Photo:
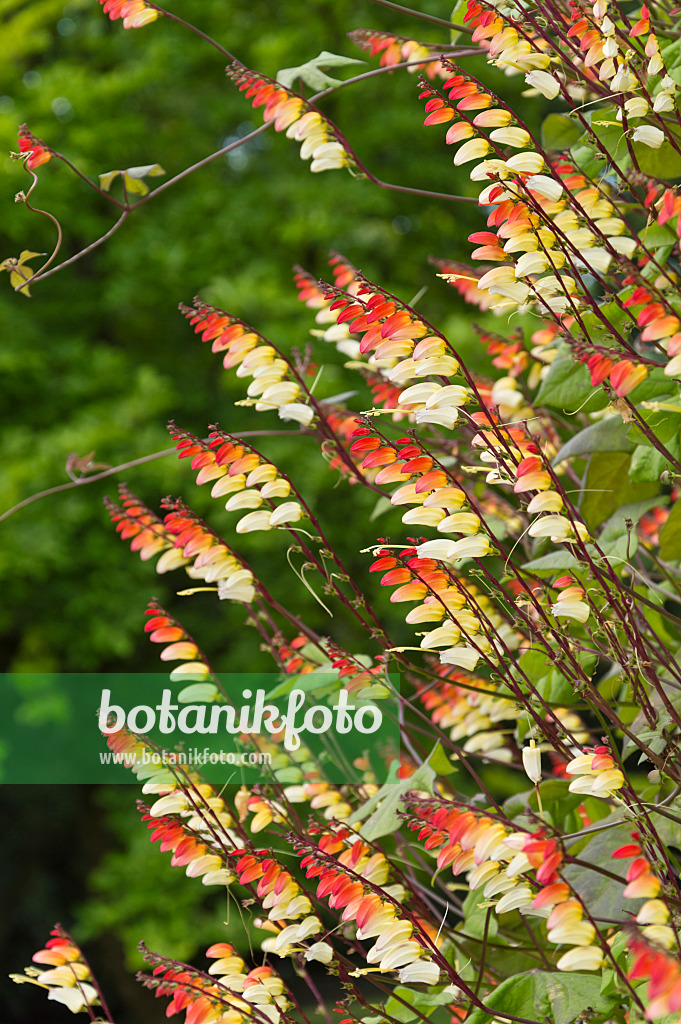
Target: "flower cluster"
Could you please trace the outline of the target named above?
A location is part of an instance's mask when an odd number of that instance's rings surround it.
[[[322,834],[314,852],[306,854],[300,862],[308,878],[318,878],[317,898],[328,898],[330,907],[343,910],[342,921],[356,921],[358,940],[376,938],[376,942],[366,953],[367,962],[381,972],[398,970],[400,983],[421,982],[432,984],[438,982],[440,971],[423,942],[422,929],[417,931],[412,921],[399,917],[397,908],[404,902],[406,894],[401,885],[388,885],[389,863],[381,852],[372,853],[369,845],[342,827],[335,831]],[[366,969],[359,969],[358,974],[366,973]]]
[[[370,572],[385,572],[380,581],[383,586],[398,586],[391,596],[391,602],[421,602],[406,615],[407,623],[416,624],[437,622],[442,624],[424,634],[420,646],[423,651],[440,649],[439,660],[442,665],[454,665],[472,672],[483,655],[494,661],[505,645],[515,648],[520,640],[517,633],[498,613],[489,597],[472,584],[457,577],[451,569],[451,564],[465,557],[478,557],[472,549],[451,547],[467,543],[468,538],[462,541],[429,541],[416,548],[405,548],[395,555],[388,549],[376,549],[375,554],[379,556],[370,568]]]
[[[571,782],[569,787],[570,791],[600,798],[609,798],[623,787],[625,781],[622,771],[615,767],[615,762],[606,746],[596,746],[592,751],[577,756],[567,764],[565,770],[568,775],[577,777]]]
[[[147,809],[142,817],[151,831],[150,842],[160,842],[159,849],[163,852],[172,851],[171,866],[185,868],[186,875],[191,878],[200,877],[203,885],[231,885],[236,877],[226,855],[224,847],[232,848],[235,844],[230,831],[232,819],[220,798],[212,792],[208,797],[211,821],[206,821],[206,816],[199,813],[187,815],[187,809],[176,813],[160,815]]]
[[[268,911],[267,920],[259,926],[275,933],[274,937],[265,939],[261,947],[267,952],[273,952],[282,957],[287,956],[298,949],[310,938],[323,931],[322,921],[312,912],[312,905],[308,897],[289,872],[285,870],[269,852],[269,851],[242,852],[235,865],[239,881],[243,886],[257,881],[256,895],[263,909]]]
[[[442,49],[408,38],[371,30],[358,29],[348,33],[350,39],[373,57],[380,54],[379,63],[380,67],[390,67],[401,62],[410,62],[409,72],[421,71],[430,79],[437,77],[447,78],[449,73],[439,59],[433,60],[433,55]]]
[[[641,843],[641,835],[637,832],[631,832],[632,841],[615,850],[612,855],[615,859],[631,860],[626,875],[627,884],[623,894],[625,898],[639,899],[645,897],[645,902],[637,912],[635,920],[645,941],[669,949],[673,948],[676,938],[674,930],[670,925],[670,913],[666,902],[659,898],[662,887],[661,881],[655,873],[649,859],[644,855]]]
[[[251,71],[235,61],[227,70],[228,75],[251,102],[254,108],[263,107],[263,119],[265,123],[273,122],[276,132],[286,131],[286,136],[301,144],[300,157],[305,160],[312,158],[310,169],[313,173],[346,167],[352,171],[357,170],[357,163],[338,131],[314,106],[298,94],[267,77]]]
[[[151,642],[166,645],[160,653],[160,659],[165,662],[170,661],[183,662],[170,672],[170,682],[191,680],[204,683],[211,675],[211,670],[195,642],[178,622],[164,610],[156,600],[150,602],[146,612],[147,618],[144,628]]]
[[[411,811],[419,810],[419,817],[410,821],[409,826],[425,844],[426,849],[437,854],[437,869],[450,866],[454,875],[465,874],[471,892],[481,888],[484,901],[492,901],[497,915],[521,909],[525,912],[543,913],[552,907],[547,923],[549,941],[558,945],[570,945],[576,947],[561,956],[556,965],[560,971],[597,970],[603,963],[602,951],[591,944],[595,936],[595,927],[585,919],[581,901],[570,897],[570,888],[559,876],[563,855],[555,839],[548,839],[541,833],[517,832],[502,822],[464,807],[440,806],[412,803]],[[537,893],[532,887],[532,883],[540,887]]]
[[[92,983],[92,974],[80,950],[68,935],[60,926],[56,925],[45,948],[35,953],[32,958],[34,963],[42,965],[40,968],[28,967],[24,975],[11,975],[12,980],[18,983],[30,982],[46,989],[48,999],[61,1003],[74,1013],[85,1011],[91,1013],[90,1008],[99,1005],[99,993]]]
[[[43,142],[35,137],[24,124],[19,127],[18,144],[20,153],[25,157],[25,166],[30,170],[34,170],[40,166],[50,161],[54,155],[52,150],[47,147]]]
[[[198,470],[197,484],[214,481],[210,496],[218,499],[230,494],[225,506],[228,511],[256,510],[245,514],[237,523],[235,529],[237,533],[265,531],[297,522],[304,517],[304,511],[299,501],[285,501],[277,505],[273,504],[275,499],[288,498],[291,493],[291,485],[275,466],[216,428],[212,429],[207,443],[171,425],[171,432],[181,458],[192,458],[192,469]],[[240,571],[249,574],[250,579],[237,577],[234,583],[252,588],[252,577],[249,570],[240,567]],[[206,548],[213,546],[206,542]]]
[[[299,376],[295,373],[287,359],[265,338],[242,321],[195,298],[193,307],[180,305],[180,310],[204,341],[210,341],[212,352],[224,353],[223,364],[226,370],[237,366],[236,375],[240,378],[252,378],[246,392],[257,412],[277,409],[280,419],[296,421],[307,427],[314,418],[314,409],[302,400],[305,396]]]
[[[160,574],[188,565],[192,557],[186,556],[175,545],[175,539],[166,529],[161,519],[124,485],[119,485],[119,494],[121,505],[117,505],[109,499],[105,499],[105,504],[118,533],[123,540],[131,540],[131,550],[139,553],[143,562],[161,554],[155,570]]]
[[[424,685],[420,699],[435,725],[443,730],[448,730],[448,735],[453,742],[464,741],[462,745],[465,753],[481,753],[493,760],[507,762],[512,760],[513,754],[508,742],[507,730],[499,728],[500,723],[514,719],[517,715],[517,703],[497,694],[497,686],[488,680],[480,678],[440,665],[435,671],[443,678],[439,685]]]
[[[145,959],[154,965],[153,974],[140,976],[145,987],[154,990],[156,997],[171,997],[166,1012],[169,1017],[185,1011],[185,1024],[234,1024],[264,1020],[274,1024],[278,1024],[291,1004],[287,998],[282,980],[271,967],[259,966],[247,972],[245,963],[230,943],[220,942],[210,946],[205,955],[214,961],[206,973],[149,952],[145,953]]]
[[[136,28],[141,27],[157,19],[160,13],[157,9],[149,5],[143,0],[98,0],[103,6],[103,11],[112,20],[122,19],[124,29]]]
[[[647,980],[646,994],[648,1000],[645,1015],[649,1021],[666,1018],[681,1011],[681,964],[676,957],[671,957],[661,950],[641,939],[633,939],[629,946],[634,962],[628,976],[631,981],[643,979]]]

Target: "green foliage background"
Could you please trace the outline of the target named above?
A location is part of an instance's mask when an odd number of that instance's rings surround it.
[[[473,318],[427,264],[427,254],[467,258],[467,235],[482,226],[475,207],[384,191],[341,172],[311,175],[293,144],[269,131],[230,160],[221,158],[134,214],[109,244],[37,287],[30,301],[0,281],[1,369],[4,397],[0,511],[46,487],[65,482],[66,456],[96,450],[96,460],[116,464],[168,447],[167,418],[200,434],[215,420],[228,430],[282,425],[232,405],[244,394],[175,309],[197,293],[247,320],[284,347],[305,345],[313,317],[296,300],[290,268],[296,262],[324,277],[329,248],[339,249],[371,278],[408,300],[427,287],[418,308],[453,337],[478,369],[486,367],[468,323]],[[260,124],[260,116],[225,78],[222,55],[166,19],[131,33],[108,21],[94,0],[0,0],[4,61],[0,73],[0,134],[6,150],[16,149],[16,130],[21,122],[93,177],[109,169],[160,162],[169,176]],[[0,865],[12,897],[0,928],[8,947],[2,963],[17,970],[43,942],[54,920],[76,927],[119,992],[121,1020],[149,1019],[151,1000],[121,975],[120,954],[139,967],[134,945],[141,936],[170,954],[190,956],[198,946],[224,936],[226,912],[149,845],[136,820],[133,789],[118,793],[3,791],[4,815],[17,823]],[[270,662],[244,628],[238,607],[215,614],[213,603],[171,601],[177,580],[157,577],[126,551],[108,524],[100,498],[116,492],[114,479],[41,500],[0,524],[0,567],[4,597],[0,611],[4,669],[27,672],[157,669],[156,653],[141,635],[142,612],[152,594],[170,604],[221,668],[237,671]],[[175,0],[171,9],[224,43],[244,64],[270,74],[312,58],[322,50],[364,57],[344,35],[353,28],[373,27],[447,45],[446,31],[357,0]],[[400,72],[342,90],[323,104],[369,168],[386,181],[447,192],[471,189],[465,171],[454,169],[439,132],[424,130],[416,77]],[[335,484],[313,443],[266,441],[267,451],[306,485],[306,493],[358,574],[366,565],[347,529],[347,502],[351,501],[361,543],[374,501]],[[58,217],[65,229],[65,257],[107,231],[115,212],[57,161],[40,169],[35,202]],[[54,227],[11,200],[29,181],[20,164],[0,157],[3,186],[3,258],[25,249],[51,251]],[[123,479],[152,505],[166,493],[183,494],[200,513],[209,507],[182,464],[171,457],[128,472]],[[9,993],[14,1019],[63,1020],[63,1011],[14,986]],[[282,572],[280,583],[312,625],[324,630],[323,613],[293,578]],[[284,558],[279,544],[261,536],[242,550],[257,565]],[[481,58],[468,59],[468,68],[515,97],[523,84],[491,73]],[[330,348],[321,386],[325,395],[346,389],[338,359]],[[445,18],[450,10],[438,0],[421,0],[418,8]],[[339,641],[361,644],[346,625],[335,623]],[[213,507],[210,521],[219,529],[224,521]]]

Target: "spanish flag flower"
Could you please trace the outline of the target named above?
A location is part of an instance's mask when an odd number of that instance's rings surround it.
[[[112,20],[122,19],[124,29],[139,28],[156,20],[159,16],[160,12],[142,0],[98,0],[103,6],[104,13]]]
[[[18,143],[20,154],[25,155],[25,166],[30,170],[34,170],[40,166],[50,161],[54,155],[53,151],[31,133],[25,124],[19,127]]]
[[[571,792],[581,793],[606,799],[612,796],[623,787],[625,781],[621,770],[616,768],[614,761],[606,746],[597,746],[590,752],[576,757],[567,764],[565,770],[568,775],[577,776],[570,784],[569,788]]]
[[[237,61],[227,68],[227,74],[248,99],[252,99],[254,108],[264,106],[263,117],[265,122],[273,122],[276,131],[286,131],[287,137],[301,143],[300,157],[305,160],[312,158],[310,169],[313,173],[321,171],[346,167],[351,170],[358,170],[355,159],[347,150],[344,142],[335,126],[311,104],[298,94],[269,78],[250,71]]]
[[[92,1016],[91,1008],[99,1004],[99,996],[97,988],[93,985],[91,971],[80,950],[69,936],[60,926],[56,925],[44,949],[40,950],[33,955],[32,960],[41,967],[27,967],[25,975],[15,974],[9,976],[17,983],[30,983],[35,984],[47,990],[47,998],[65,1005],[73,1013],[87,1011]]]

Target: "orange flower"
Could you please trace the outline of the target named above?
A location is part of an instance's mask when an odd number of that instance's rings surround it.
[[[22,125],[19,129],[18,143],[19,149],[22,154],[28,154],[24,164],[28,169],[33,170],[51,160],[53,156],[53,151],[47,147],[29,131],[26,125]]]
[[[160,12],[150,6],[143,0],[99,0],[103,5],[104,13],[108,15],[111,20],[123,19],[123,29],[137,28],[152,22],[158,18]]]

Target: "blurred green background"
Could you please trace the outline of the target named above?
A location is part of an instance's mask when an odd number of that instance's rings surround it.
[[[467,310],[427,263],[428,254],[467,259],[467,234],[484,226],[475,207],[380,190],[341,171],[311,176],[293,143],[271,132],[203,169],[140,210],[106,246],[36,287],[31,300],[11,292],[7,278],[0,278],[3,401],[0,512],[39,490],[65,482],[66,457],[96,451],[96,460],[114,465],[168,447],[167,419],[200,434],[215,420],[230,431],[283,426],[276,418],[234,406],[244,389],[196,337],[176,308],[198,294],[250,322],[284,348],[305,345],[313,315],[297,302],[290,267],[295,263],[328,278],[327,251],[337,248],[373,279],[408,301],[425,288],[418,308],[453,338],[478,370],[487,366],[469,325],[477,311]],[[17,150],[16,133],[21,122],[93,177],[107,170],[159,162],[170,176],[262,123],[259,115],[225,77],[221,54],[166,19],[134,32],[111,23],[94,0],[0,0],[4,62],[0,72],[0,133],[5,151]],[[236,909],[172,869],[138,824],[134,790],[3,788],[0,876],[7,892],[0,924],[3,968],[20,971],[56,919],[75,931],[111,988],[120,1021],[161,1020],[162,1010],[124,971],[140,965],[136,941],[184,958],[227,933]],[[204,594],[188,603],[172,596],[184,578],[157,577],[121,544],[108,523],[101,498],[116,491],[115,478],[38,501],[0,524],[2,668],[21,672],[158,670],[157,653],[140,632],[146,601],[155,595],[181,618],[220,669],[272,668],[236,607],[218,606]],[[174,0],[171,9],[219,40],[245,64],[270,75],[313,58],[322,50],[364,58],[345,33],[356,28],[382,29],[447,46],[447,30],[398,15],[364,0]],[[416,77],[401,71],[349,87],[323,103],[367,167],[386,181],[444,192],[472,192],[466,171],[454,168],[440,129],[424,129]],[[359,576],[367,565],[359,549],[399,524],[394,514],[369,524],[376,497],[337,481],[309,440],[272,439],[261,446],[299,481],[339,550]],[[55,160],[41,169],[33,203],[57,216],[64,228],[64,258],[106,232],[116,211]],[[29,181],[20,164],[3,155],[3,257],[52,249],[54,226],[11,200]],[[316,628],[328,631],[328,619],[288,570],[279,537],[245,537],[240,549]],[[183,495],[200,513],[209,512],[207,489],[198,490],[186,465],[170,457],[127,472],[123,478],[151,506],[166,494]],[[46,1002],[40,990],[8,984],[6,1021],[63,1020],[67,1010]],[[320,393],[331,395],[360,383],[342,371],[342,360],[329,345],[313,355],[325,364]],[[504,79],[476,57],[465,65],[508,95],[518,95],[523,81]],[[360,650],[364,641],[340,615],[332,625],[337,639]],[[418,9],[446,18],[450,7],[440,0],[418,0]],[[233,527],[233,520],[214,502],[209,517],[216,529]],[[347,531],[349,502],[358,531]],[[366,389],[353,407],[367,408]],[[341,78],[363,69],[342,69]]]

